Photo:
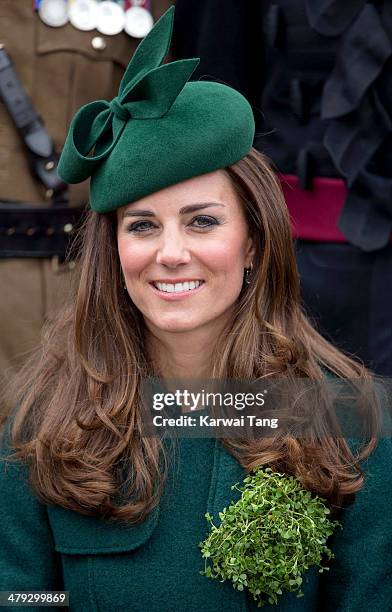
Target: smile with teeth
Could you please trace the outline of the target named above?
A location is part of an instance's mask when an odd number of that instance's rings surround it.
[[[178,293],[193,290],[199,287],[204,281],[200,280],[195,280],[197,281],[192,281],[172,284],[170,283],[153,282],[153,284],[158,290],[169,293]]]

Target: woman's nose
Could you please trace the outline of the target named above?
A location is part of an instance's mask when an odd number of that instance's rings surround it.
[[[173,267],[183,264],[189,263],[191,259],[191,255],[187,246],[186,241],[179,230],[171,228],[163,231],[160,237],[160,242],[156,256],[156,263],[163,265]]]

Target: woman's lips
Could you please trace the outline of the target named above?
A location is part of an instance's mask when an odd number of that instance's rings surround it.
[[[151,282],[150,285],[156,294],[163,299],[167,301],[173,301],[194,295],[200,291],[204,287],[205,283],[204,280],[201,285],[194,289],[191,289],[179,292],[167,292],[160,290]]]

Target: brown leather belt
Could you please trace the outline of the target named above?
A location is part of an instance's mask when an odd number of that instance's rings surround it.
[[[55,205],[48,207],[40,207],[24,202],[18,202],[0,201],[0,258],[22,258],[27,257],[38,258],[57,257],[64,259],[71,249],[75,236],[75,231],[80,225],[86,211],[85,207],[72,208],[67,206]]]

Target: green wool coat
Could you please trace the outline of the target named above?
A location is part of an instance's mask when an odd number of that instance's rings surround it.
[[[249,593],[236,591],[228,581],[222,582],[199,575],[205,564],[197,544],[209,533],[204,513],[208,510],[215,519],[225,506],[238,499],[239,493],[231,490],[231,485],[242,480],[245,474],[244,470],[216,439],[180,439],[160,505],[142,524],[132,527],[119,526],[57,507],[42,505],[29,488],[25,468],[0,462],[0,590],[67,590],[70,594],[70,610],[77,612],[113,611],[148,612],[242,612],[258,610]],[[391,521],[392,499],[392,441],[384,438],[364,465],[366,472],[366,483],[353,504],[344,511],[340,519],[344,526],[331,537],[330,544],[336,556],[330,563],[331,571],[320,575],[314,567],[304,575],[304,597],[298,598],[292,593],[283,593],[277,605],[263,607],[264,611],[295,612],[356,612],[366,609],[376,612],[387,612],[392,606],[392,530]]]

